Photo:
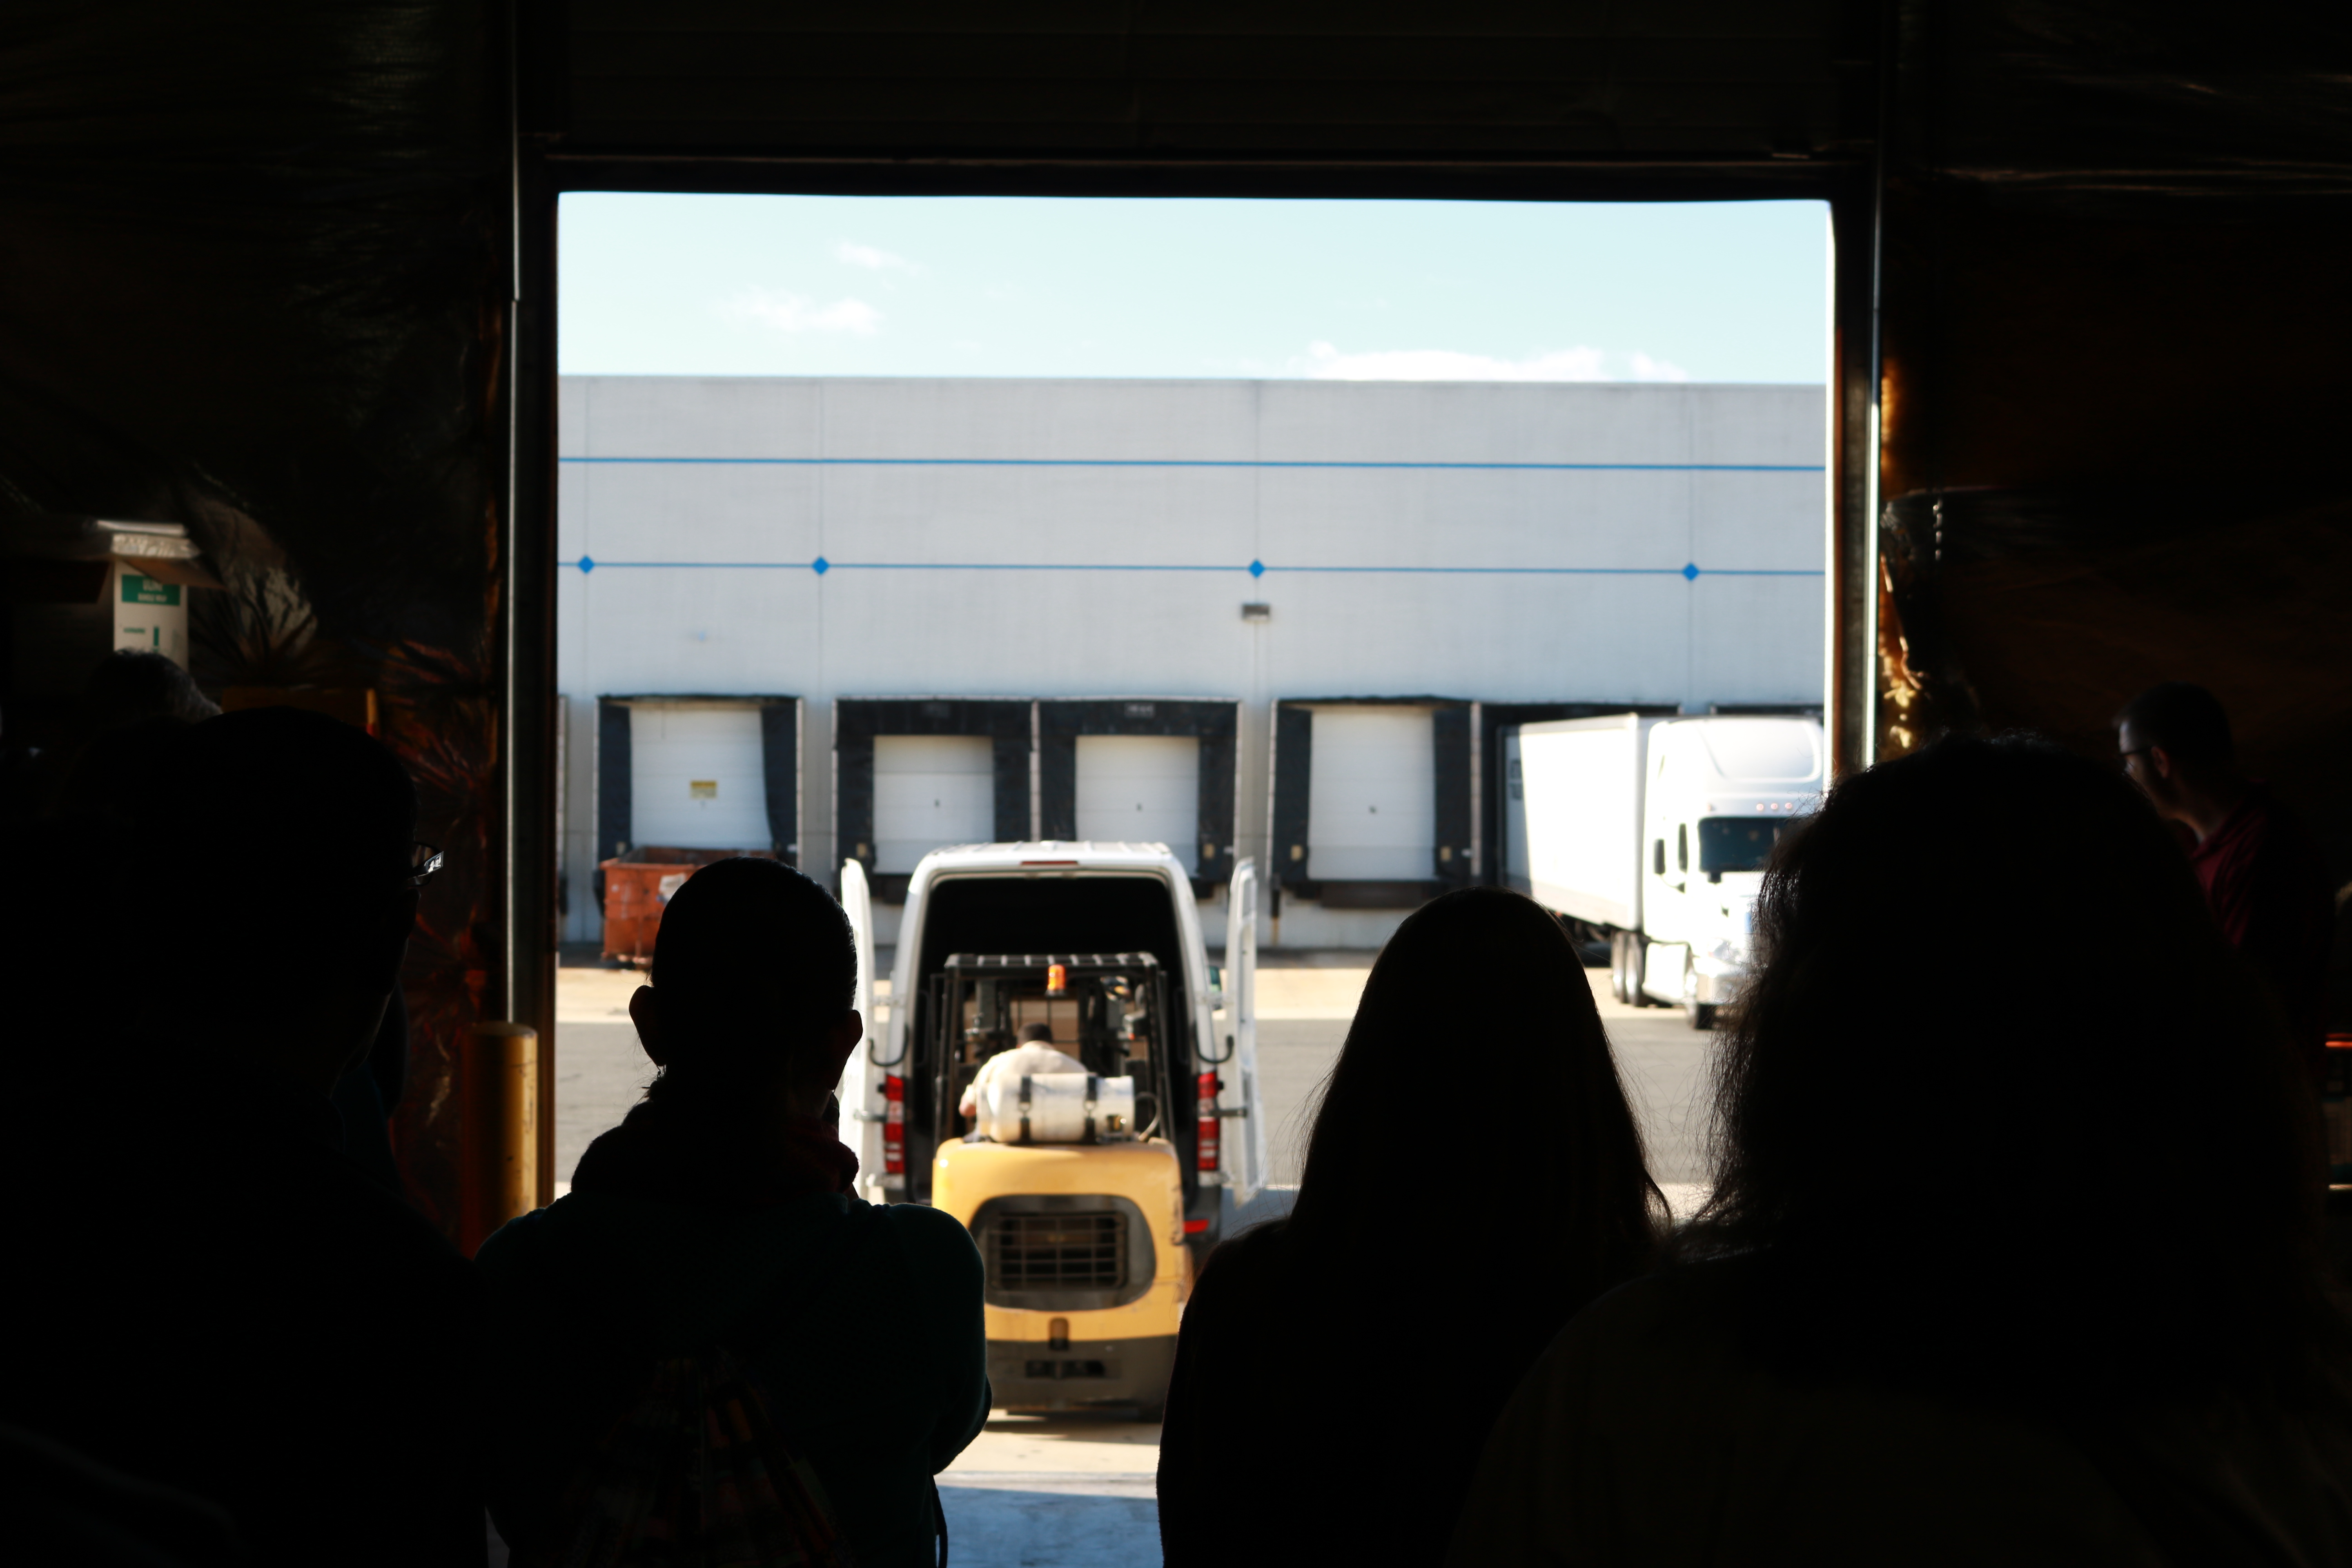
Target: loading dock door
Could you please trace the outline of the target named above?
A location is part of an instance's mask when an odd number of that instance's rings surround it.
[[[718,849],[766,850],[773,838],[767,806],[761,708],[752,705],[679,704],[633,703],[629,724],[631,841],[635,844]]]
[[[1195,736],[1082,735],[1076,738],[1076,823],[1078,838],[1086,840],[1164,842],[1189,874],[1199,869],[1201,744]]]
[[[1424,880],[1430,877],[1434,852],[1434,742],[1432,709],[1424,706],[1318,705],[1314,709],[1308,820],[1308,875],[1316,880]]]
[[[874,738],[874,846],[877,874],[909,874],[925,853],[944,845],[990,842],[994,837],[993,747],[989,737],[959,735],[878,735]]]

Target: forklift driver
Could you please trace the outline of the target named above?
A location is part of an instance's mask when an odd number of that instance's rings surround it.
[[[987,1086],[1003,1079],[1055,1074],[1085,1073],[1087,1069],[1081,1062],[1050,1045],[1053,1037],[1049,1024],[1033,1021],[1023,1027],[1019,1043],[986,1059],[959,1101],[959,1114],[968,1119],[975,1117],[980,1096]]]

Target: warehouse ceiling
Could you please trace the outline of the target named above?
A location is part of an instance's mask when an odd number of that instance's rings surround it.
[[[2352,42],[2340,8],[2269,4],[2241,7],[2086,0],[1885,6],[1863,0],[1702,0],[1686,4],[945,5],[780,8],[710,0],[656,5],[576,0],[526,12],[530,55],[524,127],[593,184],[725,188],[1075,189],[1344,194],[1375,184],[1384,194],[1772,195],[1824,186],[1832,171],[1871,162],[1883,105],[1891,105],[1902,164],[2008,192],[2315,199],[2352,192]]]

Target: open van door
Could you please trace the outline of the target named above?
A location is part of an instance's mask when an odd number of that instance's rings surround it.
[[[1253,858],[1241,859],[1228,889],[1227,938],[1223,973],[1224,1029],[1231,1045],[1219,1070],[1237,1104],[1222,1097],[1220,1101],[1240,1114],[1241,1127],[1225,1129],[1221,1142],[1233,1157],[1227,1180],[1236,1206],[1249,1204],[1265,1185],[1268,1174],[1267,1135],[1255,1054],[1255,979],[1258,875]]]
[[[874,1065],[887,1036],[876,1016],[873,929],[870,893],[863,866],[855,859],[844,861],[840,876],[841,904],[852,928],[856,949],[856,976],[852,1001],[865,1026],[864,1037],[848,1059],[838,1092],[842,1109],[841,1140],[858,1157],[858,1194],[869,1201],[885,1201],[882,1191],[885,1170],[883,1127],[887,1108],[879,1071]]]

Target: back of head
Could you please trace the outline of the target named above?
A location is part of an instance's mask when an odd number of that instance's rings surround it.
[[[1435,899],[1404,921],[1378,957],[1316,1113],[1292,1226],[1304,1242],[1395,1256],[1399,1239],[1417,1225],[1443,1227],[1448,1254],[1476,1258],[1486,1276],[1531,1275],[1569,1289],[1582,1281],[1598,1289],[1644,1268],[1654,1244],[1653,1196],[1638,1128],[1624,1096],[1580,954],[1557,920],[1529,899],[1499,889],[1466,889]],[[1494,1132],[1465,1143],[1445,1132],[1476,1128],[1484,1118]],[[1433,1121],[1433,1106],[1449,1107],[1446,1124]]]
[[[650,978],[660,1011],[667,1068],[658,1088],[666,1091],[682,1082],[732,1086],[762,1080],[786,1070],[805,1044],[839,1021],[853,1005],[856,960],[854,937],[843,909],[816,882],[776,860],[738,856],[697,870],[668,901],[658,932]]]
[[[1019,1037],[1019,1044],[1041,1043],[1050,1045],[1055,1040],[1051,1025],[1041,1021],[1034,1021],[1023,1026]]]
[[[2217,698],[2204,687],[2189,682],[2174,681],[2158,684],[2133,698],[2116,716],[2116,726],[2129,725],[2139,746],[2160,746],[2176,760],[2196,766],[2227,766],[2234,761],[2234,742],[2226,713]]]
[[[2189,1380],[2261,1378],[2274,1354],[2302,1355],[2327,1323],[2313,1251],[2319,1185],[2314,1110],[2285,1040],[2218,935],[2189,871],[2150,809],[2116,772],[2031,740],[1948,740],[1845,781],[1778,850],[1757,910],[1759,969],[1736,1007],[1718,1067],[1717,1195],[1686,1241],[1701,1256],[1762,1249],[1766,1287],[1759,1330],[1774,1353],[1884,1375],[2048,1393],[2120,1391],[2165,1373]]]
[[[352,964],[375,964],[383,944],[371,940],[391,905],[404,897],[415,829],[416,796],[405,770],[387,748],[360,730],[324,715],[288,709],[261,709],[224,715],[187,728],[159,752],[144,805],[142,852],[128,869],[127,896],[162,915],[163,936],[152,949],[173,980],[172,1009],[190,1009],[195,1021],[226,1021],[280,999],[296,1004],[316,992],[372,980],[351,973]]]
[[[152,651],[118,648],[108,655],[92,672],[84,688],[85,723],[93,732],[143,720],[167,719],[189,725],[219,714],[220,709],[204,695],[185,670],[169,658]]]

